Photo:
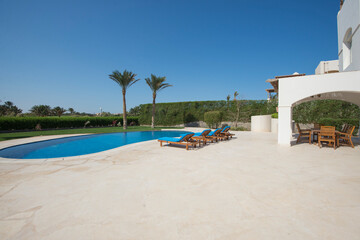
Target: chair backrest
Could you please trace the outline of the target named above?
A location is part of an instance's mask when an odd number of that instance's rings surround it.
[[[188,141],[193,135],[194,137],[194,133],[188,133],[190,134],[185,134],[181,137],[179,141],[181,142],[182,141]]]
[[[230,130],[230,126],[227,126],[223,128],[221,132],[222,133],[228,132]]]
[[[342,128],[341,132],[346,133],[347,133],[347,131],[349,127],[349,125],[345,123]]]
[[[320,133],[318,134],[325,136],[335,136],[335,126],[321,126]]]
[[[355,126],[349,126],[346,132],[347,133],[348,133],[351,137],[355,129]]]
[[[324,131],[335,131],[335,126],[321,126],[321,129],[319,130]]]
[[[217,128],[219,129],[216,129],[213,135],[214,136],[218,136],[222,130],[222,128]]]
[[[208,129],[204,130],[201,134],[201,136],[207,136],[211,131],[211,129]]]

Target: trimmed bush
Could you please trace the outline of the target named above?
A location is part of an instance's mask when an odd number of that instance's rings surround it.
[[[339,119],[325,118],[321,118],[318,123],[325,126],[335,126],[338,131],[342,130],[342,128],[344,124],[348,124],[356,127],[353,133],[355,136],[358,132],[359,126],[359,119]]]
[[[222,119],[222,113],[219,111],[209,111],[211,112],[206,112],[204,115],[204,120],[210,128],[213,128],[215,124],[215,129],[221,123]]]
[[[35,129],[36,125],[40,123],[41,129],[67,128],[79,128],[83,127],[88,120],[90,122],[89,126],[98,127],[105,126],[109,126],[113,125],[113,122],[116,121],[122,123],[123,119],[122,117],[59,117],[0,117],[0,131],[19,130],[30,130]],[[127,119],[128,125],[139,125],[138,117],[128,117]]]
[[[278,119],[278,113],[273,113],[271,116],[272,118],[277,119]]]

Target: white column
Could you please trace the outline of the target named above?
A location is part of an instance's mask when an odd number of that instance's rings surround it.
[[[279,112],[278,119],[278,144],[289,146],[291,145],[292,131],[292,108],[289,106],[279,106],[278,109],[278,114]]]

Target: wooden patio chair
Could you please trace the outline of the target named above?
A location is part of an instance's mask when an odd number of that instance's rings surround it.
[[[330,146],[332,143],[335,151],[336,147],[336,138],[335,127],[333,126],[321,126],[320,132],[318,134],[318,143],[319,147],[322,147],[322,142],[327,142],[329,146]]]
[[[341,131],[340,135],[339,136],[339,140],[343,140],[341,141],[347,145],[351,146],[353,149],[354,147],[352,140],[352,136],[355,129],[355,126],[352,126],[348,125],[348,126],[345,130],[345,132]]]
[[[348,129],[348,128],[352,127],[350,125],[346,124],[344,124],[341,131],[339,132],[346,133],[347,133]]]
[[[297,142],[295,143],[298,143],[302,137],[306,138],[309,143],[311,143],[311,130],[309,129],[301,129],[298,123],[296,123],[296,126],[298,130],[299,134],[298,139],[297,137]]]

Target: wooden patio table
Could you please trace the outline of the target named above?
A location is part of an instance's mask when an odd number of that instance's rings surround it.
[[[310,145],[312,141],[313,143],[312,139],[313,140],[314,135],[318,135],[319,131],[320,132],[322,131],[319,129],[311,129],[311,134],[309,139],[309,143]],[[339,137],[341,132],[336,130],[335,131],[336,137],[336,142],[338,148],[339,145]],[[315,142],[314,144],[316,144]]]

